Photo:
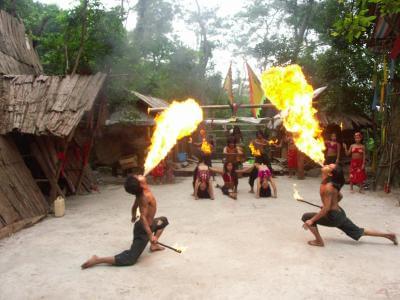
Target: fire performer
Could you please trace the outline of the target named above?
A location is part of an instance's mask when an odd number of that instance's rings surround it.
[[[254,184],[258,176],[258,169],[256,166],[257,163],[258,165],[262,164],[266,165],[271,173],[272,175],[273,171],[272,166],[269,157],[269,152],[266,148],[270,146],[269,145],[268,141],[265,139],[263,134],[261,130],[256,131],[256,137],[252,142],[255,148],[255,150],[253,154],[255,159],[255,166],[252,170],[249,177],[249,181],[250,189],[249,193],[254,193]]]
[[[316,239],[308,242],[308,245],[324,247],[324,242],[318,230],[317,225],[332,227],[336,227],[342,231],[351,238],[358,241],[363,236],[367,236],[382,237],[390,240],[396,245],[398,244],[396,235],[392,233],[385,233],[373,230],[361,228],[354,224],[346,215],[345,211],[338,205],[342,197],[340,190],[344,183],[344,179],[343,172],[339,165],[335,164],[329,164],[331,165],[326,165],[321,169],[322,179],[320,187],[320,194],[323,205],[319,213],[306,213],[302,216],[303,226],[306,230],[309,229]]]
[[[165,249],[157,243],[164,229],[168,225],[168,221],[166,217],[161,217],[155,218],[157,207],[157,202],[148,185],[144,176],[138,175],[140,176],[129,176],[125,183],[125,189],[128,193],[137,196],[132,207],[132,222],[135,222],[137,207],[140,211],[140,220],[135,223],[133,233],[133,241],[129,250],[126,250],[117,255],[108,257],[99,257],[94,255],[80,267],[84,269],[100,264],[106,264],[118,266],[126,266],[135,264],[141,254],[150,240],[151,244],[150,248],[151,252],[163,250]]]
[[[213,188],[211,183],[211,179],[210,168],[206,165],[204,161],[200,161],[194,172],[194,194],[195,200],[198,200],[199,198],[204,199],[208,199],[214,200],[214,193]]]
[[[260,165],[256,164],[255,166],[257,169],[258,173],[256,198],[264,197],[270,197],[277,198],[277,189],[274,181],[272,177],[272,173],[271,172],[267,166],[263,164]]]
[[[288,147],[287,160],[288,166],[289,178],[290,178],[295,175],[297,170],[298,164],[297,158],[298,152],[298,150],[295,144],[295,142],[292,135],[290,134],[288,134],[287,139],[288,143]]]
[[[238,174],[242,174],[250,171],[253,167],[250,167],[245,169],[237,170],[232,162],[225,162],[223,168],[223,170],[211,168],[211,171],[215,173],[219,174],[223,177],[224,184],[223,186],[217,185],[216,187],[221,189],[222,193],[226,195],[235,200],[237,199],[237,189],[239,180],[238,179]]]
[[[352,193],[354,184],[359,186],[359,192],[363,194],[363,184],[366,179],[365,164],[366,155],[365,154],[365,148],[362,142],[362,135],[359,131],[354,134],[355,143],[351,145],[349,150],[344,142],[343,145],[346,155],[351,155],[350,172],[350,187]]]
[[[231,136],[232,137],[229,137],[227,142],[227,146],[224,147],[223,152],[223,153],[225,157],[225,162],[231,162],[235,167],[235,169],[238,169],[239,164],[241,156],[243,155],[243,153],[239,147],[236,144],[235,138]]]
[[[340,152],[341,148],[339,142],[338,144],[337,139],[336,132],[335,134],[334,132],[330,134],[330,138],[329,140],[325,142],[326,149],[325,156],[325,164],[332,164],[330,163],[338,164],[340,159]]]
[[[207,135],[206,130],[203,128],[199,130],[200,136],[200,142],[193,142],[193,145],[199,148],[200,150],[201,159],[203,159],[205,164],[210,167],[212,167],[212,155],[214,147],[214,142],[211,138],[207,137]]]

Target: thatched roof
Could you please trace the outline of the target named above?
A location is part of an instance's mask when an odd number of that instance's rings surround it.
[[[136,96],[143,102],[151,108],[169,107],[169,103],[167,101],[154,97],[150,96],[146,96],[134,91],[131,92]]]
[[[90,111],[101,89],[106,77],[102,72],[92,76],[76,75],[63,77],[61,76],[7,75],[0,77],[0,134],[5,134],[14,130],[18,131],[22,133],[39,135],[46,134],[50,134],[62,137],[68,136],[71,132],[78,124],[86,111]]]
[[[148,115],[147,114],[136,109],[131,107],[124,107],[124,108],[117,111],[111,114],[108,120],[106,120],[106,126],[111,126],[117,124],[128,124],[134,126],[154,126],[155,124],[154,118]]]
[[[325,127],[331,124],[335,124],[339,126],[342,124],[343,126],[342,130],[351,130],[359,128],[373,127],[374,123],[367,117],[362,115],[349,114],[345,113],[336,113],[318,112],[317,117],[323,127]]]
[[[0,74],[41,74],[43,70],[36,52],[33,47],[32,42],[25,33],[25,28],[22,22],[5,12],[0,10]]]

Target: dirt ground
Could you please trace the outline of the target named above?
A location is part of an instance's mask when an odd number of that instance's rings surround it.
[[[400,299],[400,250],[385,239],[364,237],[360,242],[353,241],[336,229],[322,228],[321,232],[326,241],[326,248],[314,248],[305,243],[312,237],[302,229],[300,218],[303,212],[315,210],[311,206],[294,201],[292,197],[292,184],[297,183],[300,194],[308,200],[318,203],[319,178],[309,178],[302,181],[277,177],[279,199],[255,199],[248,191],[246,179],[241,179],[239,186],[239,201],[230,200],[216,190],[216,200],[192,200],[190,178],[180,178],[178,184],[154,186],[153,190],[159,202],[158,215],[168,216],[170,223],[160,241],[172,245],[186,246],[187,250],[182,255],[168,250],[152,254],[146,249],[136,265],[129,267],[117,267],[101,266],[82,271],[79,266],[92,254],[104,256],[116,254],[130,247],[133,226],[130,222],[130,208],[133,200],[120,185],[105,185],[99,194],[68,198],[66,217],[60,218],[49,217],[38,224],[0,241],[0,299],[280,299]],[[357,225],[400,233],[400,209],[396,197],[369,192],[365,195],[350,194],[346,185],[342,206]]]

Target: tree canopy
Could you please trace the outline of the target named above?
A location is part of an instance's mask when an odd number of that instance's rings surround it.
[[[220,47],[229,47],[237,58],[254,58],[261,70],[274,65],[300,64],[313,87],[330,86],[320,101],[322,110],[369,112],[373,94],[373,74],[379,77],[383,66],[382,57],[370,52],[366,45],[376,13],[389,16],[400,11],[400,3],[396,0],[249,0],[239,12],[230,18],[221,18],[216,8],[202,7],[194,0],[191,8],[184,7],[179,0],[140,0],[132,7],[122,7],[127,4],[121,1],[121,5],[107,10],[101,0],[81,0],[72,9],[61,9],[54,5],[48,5],[30,0],[3,0],[0,7],[23,20],[38,52],[46,74],[91,74],[98,71],[109,73],[109,96],[112,109],[130,102],[132,97],[128,90],[134,90],[169,100],[193,97],[204,103],[228,103],[227,95],[222,91],[222,75],[215,70],[214,52]],[[197,47],[191,49],[175,34],[174,25],[178,18],[184,21],[197,37]],[[128,11],[136,15],[137,23],[135,29],[129,32],[124,27]],[[243,75],[239,74],[235,80],[234,92],[243,102]],[[222,117],[226,112],[217,113]]]

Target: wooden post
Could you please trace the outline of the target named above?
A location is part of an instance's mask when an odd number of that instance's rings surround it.
[[[304,154],[300,151],[298,149],[297,154],[297,161],[298,165],[297,172],[297,178],[301,180],[305,178],[304,171],[304,158],[305,160]]]

